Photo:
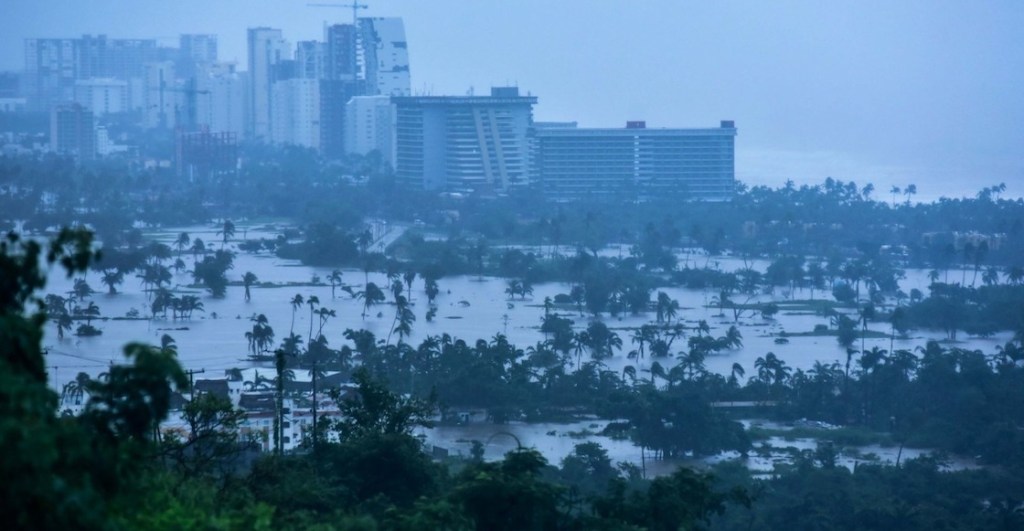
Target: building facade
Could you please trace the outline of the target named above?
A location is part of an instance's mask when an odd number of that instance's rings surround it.
[[[359,48],[361,52],[362,78],[366,85],[366,95],[407,96],[411,95],[411,84],[408,51],[402,18],[389,17],[385,18],[359,18]]]
[[[502,191],[529,183],[531,160],[532,107],[538,100],[532,96],[520,96],[516,87],[492,88],[490,96],[394,97],[396,118],[395,165],[397,179],[409,186],[429,190],[472,191]]]
[[[93,112],[94,116],[99,117],[108,114],[115,114],[128,112],[131,108],[130,103],[131,99],[129,87],[126,81],[110,78],[90,78],[92,79],[79,80],[75,82],[74,93],[74,101]]]
[[[296,78],[274,83],[273,88],[272,106],[273,126],[271,132],[271,141],[276,144],[295,145],[316,149],[320,148],[320,80]]]
[[[249,108],[247,134],[250,139],[266,141],[270,140],[272,124],[271,111],[272,87],[275,80],[275,65],[284,60],[288,60],[292,55],[287,42],[283,37],[281,30],[262,27],[248,29]]]
[[[735,144],[736,129],[733,121],[722,121],[719,128],[671,129],[648,129],[644,122],[629,122],[626,128],[579,128],[571,126],[537,127],[534,134],[534,153],[535,175],[547,197],[556,200],[593,198],[627,197],[642,200],[666,196],[703,200],[724,200],[730,198],[735,188]]]
[[[361,96],[351,98],[347,104],[345,120],[346,128],[345,143],[347,154],[366,155],[377,150],[385,161],[394,166],[394,135],[395,109],[389,96]]]
[[[196,77],[196,116],[198,128],[218,133],[223,132],[232,133],[238,138],[242,137],[245,131],[248,93],[246,73],[237,71],[234,63],[218,62],[201,66]]]
[[[94,118],[92,112],[77,103],[70,103],[53,107],[50,113],[50,147],[53,152],[72,156],[80,160],[90,160],[96,157],[96,139]]]
[[[218,43],[217,36],[212,34],[181,34],[179,38],[179,48],[178,61],[176,66],[179,73],[183,78],[190,78],[196,76],[200,68],[204,65],[212,64],[218,62]]]

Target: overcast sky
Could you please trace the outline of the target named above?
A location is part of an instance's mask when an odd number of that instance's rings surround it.
[[[983,186],[1005,182],[1012,196],[1024,196],[1024,1],[780,1],[690,2],[667,0],[371,0],[361,16],[403,16],[408,39],[414,92],[463,95],[472,86],[479,94],[492,85],[515,84],[539,97],[536,120],[577,120],[581,126],[620,126],[627,120],[645,119],[651,127],[715,127],[721,119],[737,120],[737,177],[749,183],[820,182],[826,177],[875,183],[878,188],[914,183],[924,198],[972,194]],[[290,41],[322,38],[323,23],[351,21],[351,9],[307,7],[305,0],[0,0],[0,70],[20,70],[23,66],[23,38],[104,33],[111,37],[151,37],[175,45],[178,33],[217,33],[222,58],[245,64],[245,28],[257,26],[280,27]]]

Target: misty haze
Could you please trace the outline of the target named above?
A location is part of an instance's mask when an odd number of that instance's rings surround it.
[[[1024,529],[1024,38],[1024,6],[1016,2],[611,2],[572,0],[389,2],[6,0],[0,21],[0,363],[0,521],[8,529],[377,529],[414,530],[649,529],[653,530]]]

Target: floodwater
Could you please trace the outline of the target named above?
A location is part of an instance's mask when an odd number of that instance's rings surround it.
[[[180,360],[187,369],[202,370],[214,378],[227,368],[262,366],[246,360],[248,344],[244,334],[252,328],[251,317],[264,313],[274,330],[277,344],[292,330],[304,338],[310,333],[311,315],[308,304],[294,310],[289,302],[296,294],[319,297],[320,305],[337,312],[323,329],[331,347],[344,345],[344,330],[365,328],[384,340],[393,326],[395,307],[391,304],[375,305],[364,319],[362,302],[338,288],[333,296],[327,279],[332,269],[309,267],[262,252],[258,254],[238,252],[228,280],[238,283],[246,272],[253,272],[261,282],[274,284],[253,287],[251,301],[244,301],[242,285],[229,286],[226,298],[214,299],[204,290],[189,287],[193,280],[188,272],[175,273],[171,288],[178,294],[199,295],[206,309],[187,320],[157,319],[120,320],[133,310],[148,317],[150,303],[137,277],[126,278],[116,295],[107,295],[98,274],[92,271],[85,278],[97,293],[91,298],[101,309],[102,318],[93,323],[104,332],[98,337],[80,338],[70,334],[58,341],[54,324],[48,324],[44,339],[53,386],[58,389],[80,371],[95,376],[123,360],[122,347],[132,340],[159,344],[162,334],[170,334],[177,342]],[[570,286],[560,283],[539,283],[525,300],[508,300],[504,278],[461,276],[440,279],[437,314],[431,323],[424,318],[428,308],[421,278],[414,282],[411,300],[417,318],[407,342],[415,344],[429,335],[447,334],[470,342],[502,333],[522,349],[544,339],[539,329],[545,298],[569,292]],[[682,305],[679,317],[689,328],[705,319],[719,336],[735,323],[743,334],[743,347],[707,358],[707,370],[727,375],[735,362],[745,367],[748,378],[754,374],[754,360],[772,351],[792,368],[809,369],[816,361],[845,363],[845,353],[831,336],[788,337],[788,344],[775,344],[778,334],[808,332],[829,320],[821,315],[780,312],[773,321],[748,313],[737,321],[710,306],[714,291],[660,288]],[[577,440],[561,435],[593,423],[554,426],[540,425],[513,427],[524,445],[537,447],[554,460],[561,460]],[[610,370],[621,371],[626,365],[637,365],[641,376],[652,360],[628,360],[632,330],[655,319],[653,313],[640,315],[602,316],[602,320],[623,339],[623,350],[604,362]],[[208,249],[222,248],[216,226],[195,226],[153,231],[145,236],[170,244],[183,231],[206,242]],[[458,449],[460,440],[491,439],[491,426],[456,429],[438,428],[431,439]],[[223,247],[234,251],[242,239],[275,238],[284,226],[238,223],[235,238]],[[731,270],[745,266],[738,258],[701,256],[696,253],[681,253],[679,262]],[[391,298],[386,277],[378,272],[364,277],[362,270],[343,269],[343,284],[359,292],[367,279],[381,287]],[[620,460],[640,463],[639,449],[626,441],[600,440]],[[990,338],[966,338],[957,345],[991,352],[1010,337],[1002,333]],[[895,348],[914,348],[931,339],[944,339],[942,332],[916,331],[908,338],[895,340]],[[900,285],[906,293],[915,287],[927,292],[927,271],[910,269]],[[47,292],[66,295],[74,282],[58,271],[52,272]],[[557,312],[573,320],[575,328],[585,328],[593,317],[560,307]],[[493,437],[488,449],[503,452],[516,443],[511,437]],[[890,348],[890,338],[867,338],[865,347]],[[787,294],[778,289],[772,296],[761,295],[751,301],[785,300]],[[605,255],[629,254],[623,245],[602,250]],[[869,330],[889,333],[887,323],[870,323]],[[746,264],[763,271],[768,264],[761,259]],[[809,291],[793,293],[793,299],[807,299]],[[187,251],[181,257],[191,267],[193,259]],[[382,234],[385,241],[396,238],[394,231]],[[831,297],[819,289],[814,298]],[[557,436],[537,436],[554,430]],[[321,283],[311,284],[316,275]]]
[[[529,423],[515,422],[499,425],[486,422],[477,422],[456,426],[440,426],[430,429],[419,429],[417,434],[429,444],[445,449],[452,455],[469,456],[473,441],[484,443],[484,460],[497,460],[520,445],[535,448],[549,459],[552,465],[560,465],[563,458],[571,453],[575,445],[586,442],[597,442],[607,451],[610,459],[615,463],[624,462],[635,464],[650,477],[671,473],[680,465],[706,467],[729,460],[740,460],[748,469],[758,472],[772,472],[776,465],[792,464],[795,454],[814,452],[818,444],[818,440],[775,435],[763,441],[755,441],[753,448],[745,459],[736,452],[725,452],[715,456],[695,458],[653,459],[650,450],[642,455],[640,449],[629,441],[601,435],[601,431],[610,423],[606,420],[594,419],[565,423]],[[931,454],[924,449],[874,445],[855,447],[837,447],[836,465],[853,469],[860,464],[892,464]],[[785,433],[791,426],[764,420],[740,420],[746,428],[755,425]],[[942,462],[942,467],[947,470],[978,468],[974,462],[963,458],[947,459]]]

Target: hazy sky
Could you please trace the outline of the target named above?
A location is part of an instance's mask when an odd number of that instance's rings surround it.
[[[875,183],[878,188],[915,182],[923,198],[973,193],[983,186],[1005,182],[1011,195],[1024,196],[1024,1],[752,1],[690,2],[666,0],[371,0],[363,16],[403,16],[408,38],[414,91],[462,95],[472,86],[479,94],[492,85],[513,83],[541,98],[534,114],[538,120],[577,120],[581,126],[621,126],[626,120],[645,119],[650,126],[684,127],[716,126],[721,118],[737,121],[737,177],[749,183],[819,182],[826,177]],[[173,45],[180,32],[218,33],[221,57],[245,64],[245,28],[262,25],[282,28],[290,41],[322,38],[323,22],[351,21],[351,9],[307,7],[305,0],[0,0],[0,70],[20,70],[23,65],[23,38],[75,36],[85,33],[105,33],[111,37],[152,37]]]

